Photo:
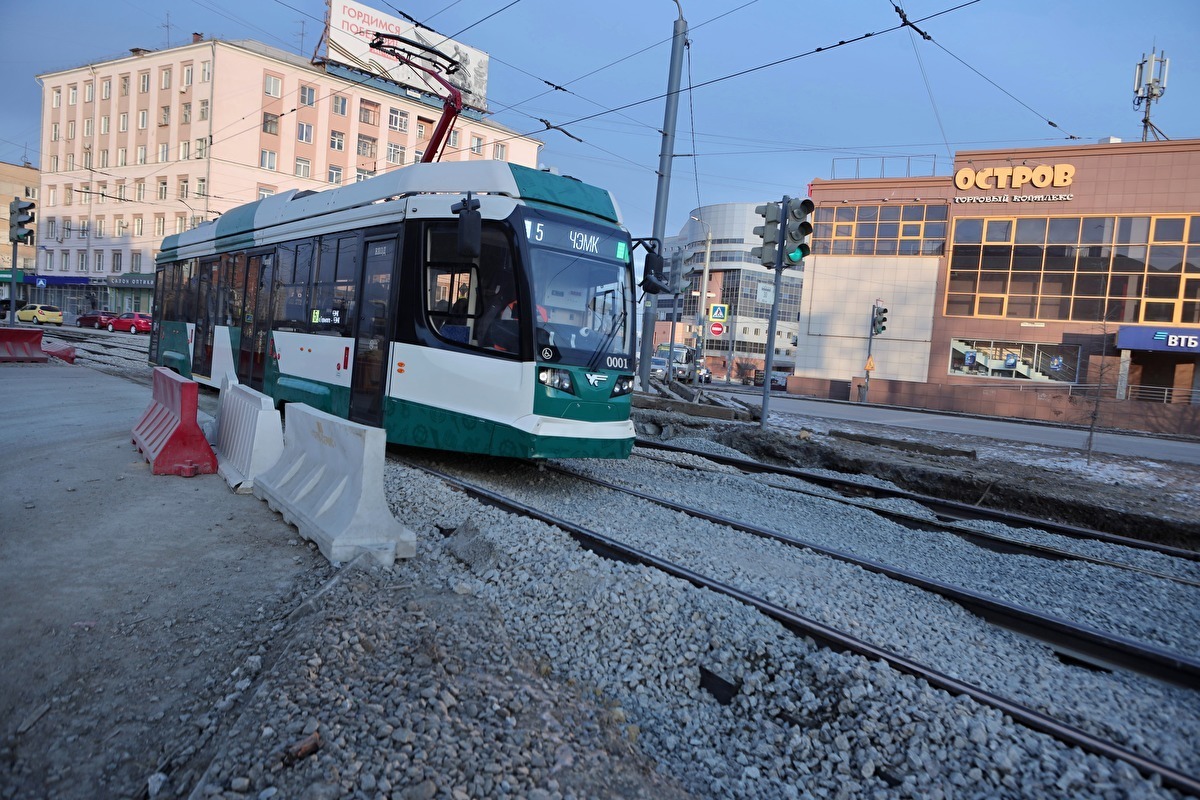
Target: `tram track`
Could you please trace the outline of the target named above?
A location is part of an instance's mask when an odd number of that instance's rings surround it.
[[[533,518],[566,531],[584,547],[610,559],[650,567],[701,588],[720,593],[752,607],[798,635],[810,637],[829,648],[884,661],[898,671],[921,678],[933,686],[956,695],[964,695],[1005,714],[1024,726],[1050,735],[1069,746],[1125,762],[1147,776],[1154,776],[1167,786],[1191,793],[1200,793],[1200,781],[1185,767],[1171,766],[1112,740],[1106,720],[1076,720],[1071,722],[1037,707],[1039,703],[1010,698],[979,683],[968,681],[911,655],[868,641],[868,635],[853,633],[802,613],[799,609],[772,599],[771,593],[746,580],[741,570],[733,570],[734,579],[699,569],[646,547],[626,536],[615,536],[598,528],[621,527],[601,514],[592,526],[547,509],[542,502],[532,503],[510,491],[512,483],[493,486],[485,470],[459,466],[432,466],[420,459],[402,458],[401,463],[428,473],[480,501],[526,517]],[[577,510],[587,516],[605,502],[591,497],[579,501]],[[511,477],[529,483],[529,475]],[[555,471],[553,477],[572,477]],[[561,498],[565,494],[559,490],[554,497]],[[568,494],[583,494],[577,490]]]

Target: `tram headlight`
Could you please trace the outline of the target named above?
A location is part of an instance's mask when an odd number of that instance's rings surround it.
[[[631,375],[618,376],[611,397],[620,397],[631,393],[633,389],[634,379]]]
[[[538,375],[539,382],[551,388],[573,394],[575,393],[570,372],[566,370],[546,367],[539,370]]]

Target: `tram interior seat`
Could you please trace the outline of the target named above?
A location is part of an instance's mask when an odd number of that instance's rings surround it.
[[[444,324],[440,330],[441,334],[447,339],[465,344],[469,344],[470,336],[470,329],[468,325]]]

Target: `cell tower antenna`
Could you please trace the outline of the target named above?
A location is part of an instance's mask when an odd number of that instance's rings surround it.
[[[1167,136],[1151,122],[1151,105],[1163,95],[1166,89],[1169,62],[1164,53],[1156,53],[1153,49],[1148,58],[1144,53],[1141,61],[1135,67],[1134,90],[1135,94],[1133,105],[1135,110],[1144,105],[1143,128],[1142,142],[1148,141],[1152,132],[1156,140],[1168,140]]]

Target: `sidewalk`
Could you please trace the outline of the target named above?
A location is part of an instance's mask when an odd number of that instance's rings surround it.
[[[0,796],[80,797],[118,795],[145,784],[183,720],[207,710],[229,675],[270,636],[270,624],[300,586],[311,585],[329,572],[323,558],[299,538],[295,530],[254,496],[234,495],[220,476],[151,476],[149,464],[131,443],[131,430],[150,401],[151,388],[82,367],[50,364],[0,364],[0,395],[5,399],[0,434],[0,637],[4,645],[0,668]]]

